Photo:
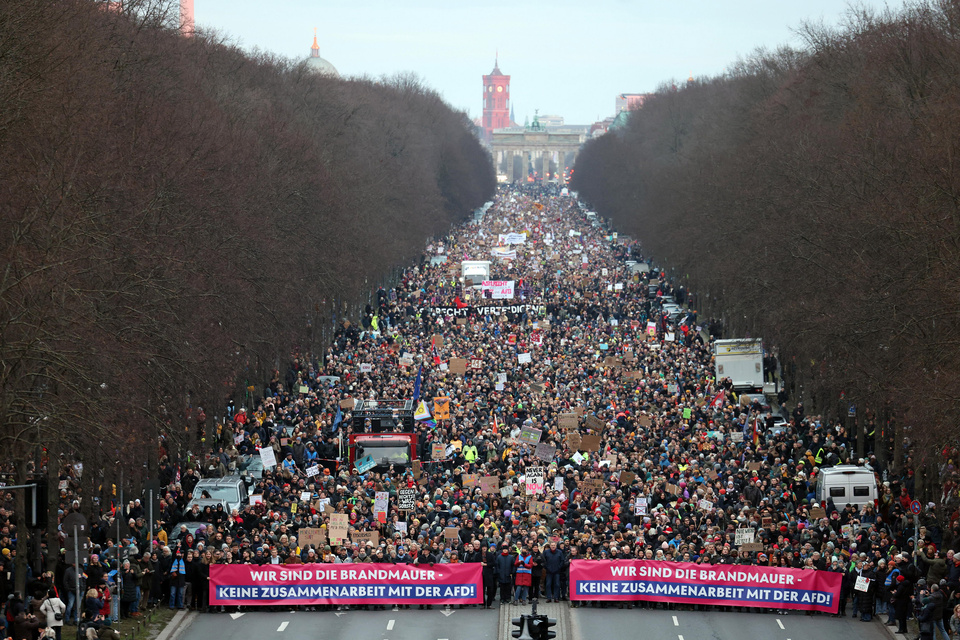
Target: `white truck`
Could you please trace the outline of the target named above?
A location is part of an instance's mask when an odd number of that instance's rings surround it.
[[[471,279],[474,288],[480,288],[483,281],[491,279],[490,276],[491,261],[462,261],[461,266],[461,274],[465,281]]]
[[[730,339],[728,340],[718,340],[714,342],[715,373],[718,381],[727,378],[731,378],[734,389],[763,389],[763,361],[764,353],[761,339]]]

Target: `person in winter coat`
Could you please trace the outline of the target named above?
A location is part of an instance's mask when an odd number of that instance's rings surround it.
[[[495,564],[497,559],[495,545],[491,545],[488,549],[482,552],[481,561],[483,566],[482,573],[484,596],[484,608],[488,609],[492,609],[492,604],[496,596],[497,588],[497,580],[495,568]]]
[[[932,640],[934,632],[934,612],[936,605],[931,596],[927,595],[922,598],[922,607],[917,616],[920,634],[919,638],[922,640]]]
[[[96,619],[105,603],[99,597],[97,589],[92,588],[87,590],[83,605],[83,619],[86,621],[92,621]]]
[[[525,605],[529,595],[529,589],[532,583],[532,578],[533,556],[528,550],[527,546],[524,544],[514,562],[516,569],[516,575],[515,580],[516,588],[514,596],[515,603]]]
[[[868,564],[861,573],[861,577],[865,578],[869,580],[867,590],[859,592],[859,596],[858,600],[860,617],[861,622],[869,622],[872,618],[873,613],[875,609],[875,601],[877,590],[877,576],[871,564]]]
[[[12,636],[13,640],[32,640],[39,626],[39,622],[36,616],[21,611],[14,620]]]
[[[41,613],[45,615],[45,627],[54,631],[56,640],[61,640],[61,636],[66,610],[66,605],[57,595],[55,589],[50,589],[47,594],[47,597],[40,607]],[[59,619],[56,618],[59,613]]]
[[[130,560],[125,560],[122,565],[122,585],[120,601],[120,618],[126,618],[138,614],[139,594],[139,586],[142,575],[142,571],[138,564],[131,564]]]
[[[501,550],[501,554],[496,557],[494,568],[497,580],[500,586],[500,598],[502,604],[510,604],[513,584],[512,580],[514,561],[514,556],[510,554],[508,546],[504,544]]]
[[[548,548],[542,553],[543,563],[546,573],[545,589],[547,602],[559,602],[560,594],[560,575],[564,567],[564,554],[557,546],[557,542],[551,542]]]
[[[899,575],[896,579],[897,584],[894,596],[894,609],[898,628],[896,633],[907,634],[907,618],[913,589],[912,585],[903,575]]]

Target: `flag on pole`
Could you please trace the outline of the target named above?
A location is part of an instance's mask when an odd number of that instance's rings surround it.
[[[417,406],[415,411],[414,418],[417,420],[425,420],[430,419],[431,415],[427,406],[424,401],[420,401]]]
[[[711,400],[709,404],[710,408],[715,409],[722,409],[725,397],[725,390],[721,389],[717,395],[713,398]]]
[[[759,436],[758,424],[759,422],[759,417],[756,417],[753,422],[753,442],[754,446],[758,446]]]
[[[441,361],[436,345],[436,337],[434,336],[431,343],[432,345],[432,353],[434,364],[438,366],[440,365]]]
[[[342,421],[342,409],[338,406],[336,415],[335,416],[331,431],[336,433]]]
[[[415,403],[419,400],[421,389],[421,387],[422,363],[418,370],[417,376],[416,376],[413,394],[413,402]]]

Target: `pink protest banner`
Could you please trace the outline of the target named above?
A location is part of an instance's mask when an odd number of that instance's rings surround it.
[[[737,565],[707,565],[639,560],[573,560],[570,567],[570,600],[595,600],[646,601],[820,611],[827,613],[837,613],[842,575],[834,572]]]
[[[437,564],[433,566],[366,564],[244,565],[210,565],[210,604],[224,605],[415,604],[482,604],[482,567],[479,563],[457,564]]]

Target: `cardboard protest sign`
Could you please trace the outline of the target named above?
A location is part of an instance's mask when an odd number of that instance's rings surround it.
[[[636,480],[636,475],[632,472],[623,471],[620,474],[619,480],[621,484],[626,487],[630,486]]]
[[[438,420],[450,420],[450,397],[436,397],[434,400],[434,407],[433,416]]]
[[[482,493],[485,494],[497,493],[500,487],[499,482],[499,476],[484,476],[479,479],[479,483]]]
[[[642,427],[650,427],[652,424],[652,420],[649,416],[645,415],[641,415],[638,419],[638,424]]]
[[[375,531],[368,531],[364,532],[354,532],[351,536],[351,541],[357,543],[362,547],[368,544],[374,546],[378,546],[379,542],[379,533]]]
[[[535,456],[541,460],[548,463],[552,461],[556,451],[556,447],[545,443],[540,443],[536,445]]]
[[[761,520],[761,526],[766,529],[771,529],[773,525],[773,521],[771,517],[762,517]]]
[[[544,389],[544,384],[540,383],[531,383],[529,386],[531,391],[535,393],[542,393]]]
[[[329,537],[332,544],[340,544],[348,539],[348,531],[349,527],[347,514],[334,513],[330,516],[329,533]]]
[[[562,429],[574,429],[578,428],[579,422],[578,416],[574,413],[564,413],[559,415],[559,427]]]
[[[826,518],[826,511],[821,507],[812,507],[809,511],[810,517],[816,519]]]
[[[580,449],[582,442],[581,436],[578,432],[574,431],[569,431],[566,435],[565,441],[567,446],[572,450],[576,451]]]
[[[601,443],[601,437],[598,435],[584,435],[581,439],[581,450],[595,452],[600,451]]]
[[[763,543],[752,542],[754,543],[746,543],[740,546],[740,550],[750,553],[759,552],[763,551]]]
[[[319,528],[305,528],[299,530],[298,539],[299,545],[304,548],[311,546],[319,548],[326,544],[327,537],[325,531]]]
[[[347,398],[340,401],[339,405],[341,409],[352,410],[355,406],[355,402],[356,402],[354,398]]]
[[[532,445],[538,444],[542,434],[541,430],[525,426],[521,430],[520,436],[519,438],[521,442]]]
[[[581,481],[581,491],[586,494],[590,495],[595,494],[602,493],[605,487],[603,479],[595,478],[588,478]]]
[[[471,488],[476,486],[478,482],[479,478],[479,474],[462,474],[462,486],[465,488]]]
[[[756,471],[760,470],[761,466],[761,462],[749,462],[747,465],[748,470],[751,471]]]
[[[753,543],[755,539],[755,528],[737,528],[735,534],[735,545],[740,546],[746,544]]]
[[[444,345],[444,336],[441,334],[435,334],[432,338],[432,342],[434,346],[438,349],[442,348]]]
[[[422,470],[421,461],[417,460],[413,460],[412,472],[415,479],[421,478]]]
[[[536,501],[530,503],[528,510],[536,514],[552,514],[552,507],[549,503]]]
[[[461,375],[465,375],[468,365],[468,360],[461,358],[451,358],[449,361],[449,368],[450,372],[456,374]]]
[[[416,489],[410,488],[401,488],[398,492],[398,509],[402,511],[413,511],[416,507],[416,496],[417,494]]]
[[[433,443],[431,449],[431,458],[434,460],[440,460],[444,459],[446,452],[446,445],[443,443]]]
[[[585,417],[585,426],[595,431],[602,431],[606,426],[604,422],[596,417],[592,415]]]
[[[671,484],[667,484],[666,487],[667,492],[672,495],[679,495],[682,493],[680,487],[677,485]]]

